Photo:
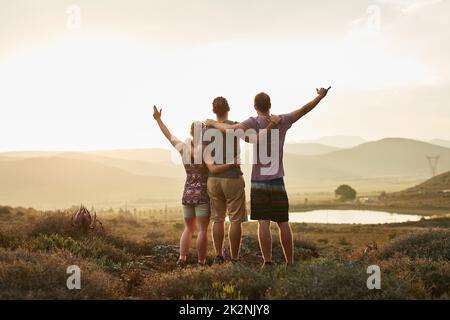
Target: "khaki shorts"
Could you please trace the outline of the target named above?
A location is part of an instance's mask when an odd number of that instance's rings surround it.
[[[226,214],[228,212],[230,222],[243,222],[248,221],[246,206],[245,187],[245,183],[242,176],[239,178],[225,178],[209,177],[208,179],[207,186],[208,194],[210,198],[211,210],[211,220],[215,222],[225,222]]]

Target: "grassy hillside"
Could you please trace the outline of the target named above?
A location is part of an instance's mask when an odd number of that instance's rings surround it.
[[[402,191],[390,194],[384,200],[392,205],[396,205],[406,207],[418,207],[441,208],[450,208],[450,171],[427,180],[420,184]]]
[[[17,208],[0,207],[0,299],[450,299],[450,244],[449,217],[404,224],[368,226],[293,224],[296,264],[287,270],[282,264],[282,252],[277,240],[274,236],[274,259],[278,265],[269,270],[260,270],[261,260],[256,234],[257,223],[245,223],[241,252],[241,262],[233,264],[228,262],[220,266],[211,266],[213,251],[209,242],[208,268],[197,268],[194,263],[196,259],[195,247],[191,249],[190,264],[186,269],[178,269],[175,263],[178,256],[178,240],[183,228],[181,214],[171,215],[165,219],[149,213],[99,213],[105,227],[86,234],[71,228],[69,214],[62,212],[42,212]],[[66,285],[67,276],[66,267],[75,264],[82,269],[82,290],[67,290]],[[366,286],[367,276],[367,267],[374,264],[379,265],[382,271],[382,290],[368,290]],[[364,256],[363,251],[369,243],[377,242],[379,250]]]
[[[445,173],[444,173],[430,179],[422,183],[417,186],[410,188],[401,193],[408,194],[426,194],[445,193],[446,191],[450,192],[450,171]]]

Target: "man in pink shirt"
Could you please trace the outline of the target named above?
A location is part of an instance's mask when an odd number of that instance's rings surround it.
[[[272,265],[272,237],[270,227],[271,221],[277,222],[280,233],[280,239],[283,249],[286,263],[291,265],[294,261],[292,232],[289,223],[289,202],[284,184],[283,149],[287,130],[301,118],[315,108],[327,94],[331,87],[327,88],[316,89],[318,96],[302,107],[289,113],[277,116],[277,124],[270,134],[276,134],[277,139],[258,139],[255,145],[256,159],[252,169],[251,198],[251,220],[258,220],[258,233],[260,246],[264,261],[264,266]],[[254,105],[257,115],[246,120],[242,123],[231,125],[207,119],[207,125],[212,126],[225,132],[229,130],[252,130],[258,132],[267,127],[271,121],[271,99],[266,93],[259,93],[254,100]],[[278,155],[275,160],[275,165],[261,160],[259,151],[261,147],[273,154]]]

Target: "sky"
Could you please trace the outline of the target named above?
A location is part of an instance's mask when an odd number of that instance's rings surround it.
[[[306,1],[298,0],[230,0],[226,1],[208,0],[71,0],[0,0],[0,151],[25,150],[85,150],[168,146],[152,118],[152,108],[154,104],[163,108],[163,119],[176,136],[186,139],[191,121],[212,118],[211,103],[216,96],[226,96],[231,106],[230,118],[239,122],[255,114],[252,97],[263,90],[272,96],[272,113],[282,114],[294,110],[315,97],[315,88],[332,86],[329,96],[289,132],[287,141],[307,140],[322,136],[343,135],[360,136],[369,141],[389,137],[402,137],[420,139],[450,139],[450,76],[449,71],[450,41],[450,0],[348,0],[344,2],[329,0]]]

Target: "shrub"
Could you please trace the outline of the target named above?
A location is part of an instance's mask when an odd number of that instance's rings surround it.
[[[22,241],[21,247],[31,251],[46,251],[65,250],[69,252],[73,255],[80,258],[87,258],[92,260],[102,267],[107,267],[111,264],[116,263],[125,263],[131,260],[132,257],[125,252],[110,243],[106,242],[104,238],[98,237],[87,237],[77,240],[70,237],[65,237],[58,234],[47,235],[42,233],[41,235],[27,239]]]
[[[232,284],[225,284],[221,282],[214,282],[213,284],[212,282],[212,287],[209,291],[203,298],[207,300],[244,300],[245,298],[241,296],[241,295],[240,291],[236,289],[236,287]]]
[[[114,299],[119,298],[123,289],[120,282],[116,279],[99,270],[94,264],[76,259],[67,252],[60,251],[50,254],[46,253],[28,252],[21,249],[13,251],[0,249],[0,299]],[[75,265],[80,267],[82,272],[81,285],[81,290],[68,290],[66,286],[67,277],[70,276],[66,272],[68,266]]]
[[[339,198],[340,202],[341,201],[355,200],[356,198],[357,193],[351,186],[347,185],[340,185],[335,191],[335,196]]]
[[[69,215],[62,213],[53,213],[51,214],[46,214],[39,217],[36,220],[30,228],[28,235],[33,236],[37,236],[43,234],[48,235],[55,234],[70,235],[74,235],[78,232],[72,227],[70,217]]]
[[[436,229],[430,231],[411,233],[399,236],[387,245],[381,253],[381,258],[385,259],[390,258],[397,254],[404,255],[413,258],[422,258],[434,260],[443,260],[450,261],[450,230]]]
[[[238,265],[227,264],[220,266],[213,266],[206,269],[198,269],[188,268],[167,273],[160,274],[147,279],[143,285],[138,289],[140,294],[149,299],[249,299],[263,299],[268,288],[274,282],[273,278],[269,273],[259,272],[253,269]]]
[[[391,276],[382,278],[382,290],[369,290],[366,285],[368,275],[366,271],[367,266],[358,262],[350,262],[340,263],[327,259],[318,259],[304,264],[298,264],[281,276],[279,276],[279,281],[275,282],[268,292],[267,298],[276,299],[318,299],[322,300],[331,299],[406,299],[415,297],[414,292],[406,282]]]
[[[204,270],[193,269],[189,268],[155,276],[145,281],[139,289],[139,294],[151,299],[405,299],[417,297],[417,292],[405,281],[392,275],[385,275],[382,279],[382,290],[369,290],[366,285],[368,275],[366,271],[367,266],[358,262],[339,263],[328,259],[317,259],[306,263],[298,264],[287,270],[283,267],[275,267],[271,270],[261,271],[237,265],[214,266]],[[186,283],[193,284],[186,287]]]
[[[396,255],[391,259],[383,261],[379,264],[384,273],[385,272],[393,274],[410,283],[419,290],[423,290],[430,296],[434,298],[439,298],[448,299],[450,296],[450,263],[447,261],[433,261],[435,260],[421,258],[417,259],[413,259],[404,256]]]
[[[10,233],[4,233],[0,232],[0,248],[9,248],[14,249],[18,247],[22,242],[22,241],[18,236],[9,234]]]

